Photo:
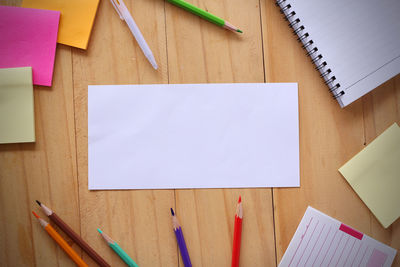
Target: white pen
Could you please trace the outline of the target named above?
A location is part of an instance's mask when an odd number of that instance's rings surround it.
[[[155,70],[156,69],[159,68],[158,67],[153,54],[151,50],[145,40],[143,36],[135,22],[132,17],[127,8],[122,0],[110,0],[112,4],[116,10],[121,19],[125,21],[140,47],[146,57],[149,61]]]

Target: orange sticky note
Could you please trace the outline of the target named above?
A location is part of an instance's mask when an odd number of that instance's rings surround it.
[[[60,11],[61,13],[58,37],[57,42],[63,44],[83,49],[87,48],[88,43],[99,2],[99,0],[23,0],[22,7],[53,10]]]

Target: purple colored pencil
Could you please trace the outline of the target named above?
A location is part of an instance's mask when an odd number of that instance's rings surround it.
[[[171,207],[171,212],[172,218],[173,228],[177,241],[181,254],[182,260],[185,267],[192,267],[192,266],[187,248],[184,238],[183,233],[178,221],[172,208]]]

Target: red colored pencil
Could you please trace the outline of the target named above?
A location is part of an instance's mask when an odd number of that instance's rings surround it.
[[[238,267],[239,265],[240,256],[241,236],[242,229],[243,211],[241,199],[241,196],[239,196],[235,217],[234,232],[233,241],[232,258],[232,262],[231,266],[234,267]]]

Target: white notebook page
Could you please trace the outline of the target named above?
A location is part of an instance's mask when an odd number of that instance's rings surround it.
[[[337,92],[344,90],[345,94],[340,98],[342,106],[347,105],[394,76],[400,72],[400,0],[354,0],[350,1],[340,0],[335,1],[321,0],[312,0],[300,1],[293,0],[284,2],[292,6],[291,10],[296,12],[295,16],[301,20],[300,24],[305,26],[303,33],[307,32],[323,58],[320,62],[326,61],[337,81],[341,86]]]
[[[248,187],[296,187],[300,185],[299,167],[298,91],[296,83],[285,84],[202,84],[160,85],[123,85],[89,86],[88,99],[89,189],[219,188]]]
[[[338,266],[345,267],[349,266],[376,267],[390,267],[396,254],[396,250],[342,223],[311,207],[308,207],[278,267],[301,266]]]

